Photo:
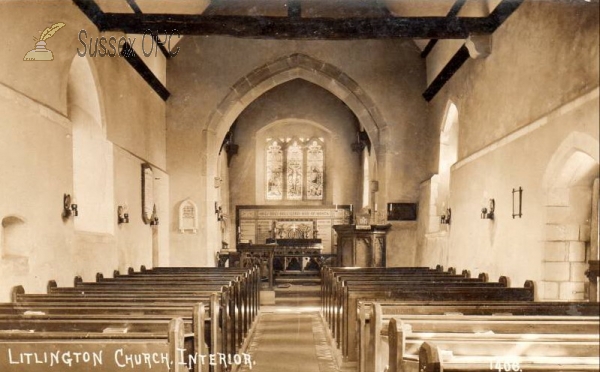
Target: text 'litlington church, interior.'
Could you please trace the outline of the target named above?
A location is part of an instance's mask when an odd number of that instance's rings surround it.
[[[265,372],[524,371],[599,371],[599,247],[599,1],[591,0],[1,0],[0,5],[0,166],[0,371],[62,370],[85,371]]]

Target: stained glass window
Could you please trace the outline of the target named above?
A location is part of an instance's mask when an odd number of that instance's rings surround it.
[[[277,141],[272,141],[267,149],[266,161],[267,167],[266,173],[267,179],[267,187],[266,200],[283,200],[283,152],[281,147]]]
[[[307,199],[312,200],[323,200],[324,170],[324,154],[323,147],[314,139],[309,145],[307,151]]]
[[[289,145],[287,149],[287,200],[302,200],[303,186],[303,154],[302,147],[295,141]]]
[[[324,200],[324,151],[322,138],[296,138],[267,139],[266,150],[266,200],[293,200],[297,201],[308,200]]]

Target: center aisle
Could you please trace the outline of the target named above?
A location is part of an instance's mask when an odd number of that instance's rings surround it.
[[[332,351],[326,337],[325,329],[318,312],[314,311],[300,312],[289,308],[261,314],[247,351],[251,356],[254,363],[251,372],[339,372],[340,370],[336,365]],[[250,371],[250,367],[245,367],[240,370],[246,372]]]

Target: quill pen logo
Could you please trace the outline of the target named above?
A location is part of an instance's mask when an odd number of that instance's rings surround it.
[[[54,35],[60,29],[66,25],[61,22],[53,24],[52,26],[46,28],[41,34],[39,39],[34,38],[37,42],[34,49],[30,51],[24,56],[23,61],[53,61],[53,54],[50,50],[46,49],[46,41]]]

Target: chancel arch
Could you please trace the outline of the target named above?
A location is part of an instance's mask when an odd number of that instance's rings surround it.
[[[73,196],[78,206],[78,215],[74,222],[75,230],[80,231],[111,234],[114,232],[113,211],[113,151],[112,144],[107,140],[100,97],[92,63],[87,57],[82,57],[75,55],[70,68],[67,89],[68,112],[72,125],[73,157]]]
[[[599,175],[599,142],[587,134],[573,131],[562,143],[555,152],[547,167],[543,182],[545,197],[544,201],[546,212],[543,275],[543,300],[582,300],[588,296],[588,283],[585,273],[588,260],[598,260],[598,248],[591,240],[591,231],[594,218],[592,218],[592,204],[595,181]]]
[[[206,131],[207,139],[207,153],[217,153],[232,125],[251,104],[268,92],[277,87],[296,80],[307,82],[318,86],[337,98],[352,112],[355,122],[351,130],[352,138],[347,143],[339,144],[349,148],[359,128],[363,128],[367,134],[371,143],[370,161],[372,165],[380,165],[386,158],[378,152],[383,150],[380,145],[380,133],[387,125],[377,106],[364,90],[350,77],[334,66],[306,55],[295,53],[278,59],[259,67],[244,77],[240,78],[231,88],[229,93],[220,103],[210,116]],[[335,192],[347,192],[346,188],[337,184],[327,195],[327,184],[325,201],[332,203],[343,203],[335,198]],[[206,180],[210,181],[216,174],[216,163],[210,161],[206,166],[207,176]],[[258,191],[261,186],[259,181],[251,185],[254,189],[257,203],[264,200],[264,193]],[[353,156],[344,157],[343,164],[361,165],[361,159]],[[219,196],[211,192],[211,185],[207,184],[207,201]],[[349,203],[361,200],[360,194],[356,194]],[[378,180],[380,185],[386,185],[382,175]],[[236,195],[231,195],[231,205],[235,205]],[[327,143],[328,157],[333,153]],[[242,162],[249,162],[254,159],[243,158]],[[342,141],[337,136],[333,141]],[[207,222],[213,216],[207,215]],[[330,164],[326,159],[326,164]]]

